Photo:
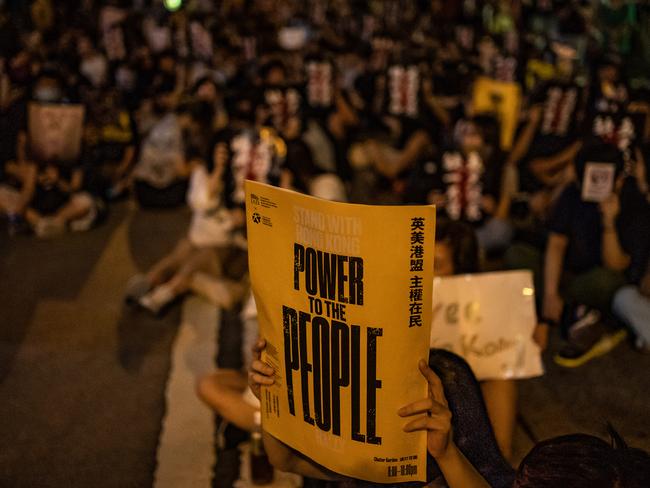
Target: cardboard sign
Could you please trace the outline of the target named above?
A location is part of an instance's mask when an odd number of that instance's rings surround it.
[[[434,308],[430,347],[449,350],[463,357],[469,364],[478,380],[528,378],[543,375],[540,349],[531,338],[537,322],[534,301],[534,291],[531,272],[525,271],[514,271],[454,276],[434,279]]]
[[[490,113],[497,115],[500,125],[500,145],[503,150],[509,150],[513,143],[514,137],[518,122],[518,118],[521,104],[521,89],[518,83],[504,82],[485,77],[479,77],[474,84],[472,104],[475,114]]]
[[[608,198],[614,189],[615,177],[615,164],[603,162],[602,163],[588,162],[585,167],[582,185],[582,200],[590,202],[601,202]]]
[[[403,433],[404,420],[396,414],[400,407],[427,396],[427,385],[418,370],[418,360],[428,357],[428,339],[430,332],[435,210],[434,206],[367,206],[330,202],[254,182],[246,181],[246,206],[250,273],[261,333],[268,343],[262,359],[275,369],[275,384],[262,389],[262,425],[267,432],[326,468],[349,477],[382,483],[426,480],[426,433]]]
[[[31,102],[28,107],[28,129],[30,148],[33,157],[38,160],[43,161],[74,162],[80,156],[85,108],[78,104],[44,104]]]

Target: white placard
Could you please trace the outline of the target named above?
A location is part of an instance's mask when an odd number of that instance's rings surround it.
[[[430,347],[449,350],[463,357],[469,364],[478,380],[497,379],[519,379],[539,376],[544,373],[540,349],[531,337],[537,322],[532,277],[530,271],[511,271],[435,278],[433,290],[433,318]]]
[[[615,169],[615,164],[611,163],[607,163],[587,162],[585,167],[582,185],[582,200],[590,202],[601,202],[608,198],[614,189]]]

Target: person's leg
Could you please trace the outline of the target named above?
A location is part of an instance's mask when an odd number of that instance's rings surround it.
[[[596,267],[587,272],[577,275],[571,279],[564,290],[565,298],[568,303],[583,304],[601,311],[602,312],[607,312],[611,309],[612,301],[617,290],[625,285],[625,279],[622,273],[612,271],[602,267]]]
[[[517,404],[517,385],[515,380],[488,380],[480,383],[489,418],[492,425],[497,442],[504,457],[511,462],[512,454],[512,445],[515,426],[516,422]]]
[[[5,214],[9,215],[17,213],[19,209],[20,205],[20,192],[9,186],[5,185],[0,185],[0,215]]]
[[[238,370],[219,370],[203,377],[197,382],[197,394],[200,399],[227,421],[246,431],[251,432],[255,427],[255,412],[259,410],[245,400],[244,393],[248,385],[246,375]]]
[[[637,287],[629,285],[618,290],[614,296],[613,305],[613,310],[617,317],[623,320],[635,333],[637,338],[636,343],[638,348],[644,351],[650,352],[650,298],[643,296]]]
[[[180,240],[172,251],[153,266],[147,274],[147,279],[152,286],[155,286],[163,282],[179,269],[183,262],[187,260],[191,254],[195,251],[194,247],[186,237]]]
[[[480,246],[485,252],[491,252],[506,249],[512,239],[514,232],[512,224],[506,220],[494,217],[489,219],[480,227],[476,231],[477,238]]]
[[[83,193],[72,195],[68,202],[55,213],[54,218],[59,222],[64,225],[74,220],[83,218],[85,216],[90,212],[93,204],[92,199],[89,194]]]

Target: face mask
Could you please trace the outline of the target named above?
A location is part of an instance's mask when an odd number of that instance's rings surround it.
[[[61,94],[59,89],[54,87],[40,87],[35,90],[34,94],[34,98],[38,101],[43,102],[53,102],[57,101],[61,98]]]
[[[133,90],[135,83],[135,76],[133,72],[125,68],[120,68],[116,73],[116,84],[119,89],[127,92]]]

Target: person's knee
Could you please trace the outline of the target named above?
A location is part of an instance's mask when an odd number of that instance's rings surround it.
[[[625,310],[629,309],[629,304],[635,300],[638,295],[638,291],[635,287],[631,285],[627,285],[619,289],[614,296],[612,303],[612,307],[615,313],[619,314],[624,315]]]
[[[92,207],[94,203],[92,197],[89,193],[85,192],[79,192],[72,195],[70,202],[74,207],[80,211],[89,211]]]

